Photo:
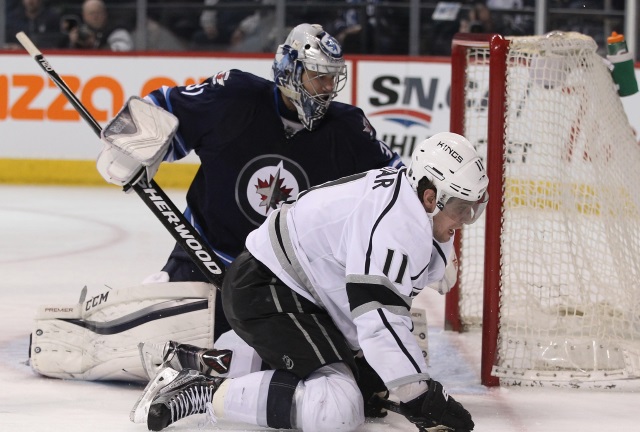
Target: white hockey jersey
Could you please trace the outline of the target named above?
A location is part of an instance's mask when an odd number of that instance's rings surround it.
[[[326,309],[353,348],[362,350],[367,360],[390,388],[429,378],[423,356],[412,333],[410,310],[412,300],[427,284],[441,279],[453,245],[453,240],[441,245],[433,239],[431,222],[420,200],[405,176],[405,169],[383,168],[347,177],[320,185],[300,194],[295,204],[287,204],[270,215],[269,220],[248,236],[246,244],[248,250],[294,291]]]

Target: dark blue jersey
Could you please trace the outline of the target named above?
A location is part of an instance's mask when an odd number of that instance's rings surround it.
[[[213,248],[232,259],[242,251],[246,236],[264,221],[268,213],[285,201],[295,199],[298,193],[312,186],[359,172],[386,166],[402,166],[400,158],[381,141],[377,140],[375,131],[359,108],[338,102],[332,102],[322,122],[313,132],[303,129],[293,135],[287,132],[281,117],[282,106],[276,86],[273,82],[239,70],[233,70],[215,75],[199,85],[158,89],[147,96],[152,102],[173,113],[180,120],[179,129],[164,160],[170,161],[182,158],[192,150],[200,157],[201,165],[187,193],[188,215]]]

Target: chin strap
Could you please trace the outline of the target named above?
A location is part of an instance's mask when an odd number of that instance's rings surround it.
[[[299,101],[300,99],[300,94],[283,86],[278,86],[278,88],[284,97],[287,97],[295,101]]]

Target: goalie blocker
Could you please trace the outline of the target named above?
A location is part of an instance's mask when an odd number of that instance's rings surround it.
[[[139,343],[163,345],[169,340],[205,347],[212,347],[216,289],[213,285],[200,282],[169,283],[149,284],[121,290],[108,290],[86,299],[86,286],[76,306],[45,306],[38,309],[30,346],[30,362],[34,371],[48,377],[87,380],[108,380],[145,381],[149,379],[143,365],[138,347]]]

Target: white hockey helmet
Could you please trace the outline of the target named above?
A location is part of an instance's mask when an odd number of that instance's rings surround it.
[[[301,123],[309,130],[313,130],[326,113],[330,103],[344,86],[346,82],[346,67],[341,46],[334,38],[323,30],[322,26],[315,24],[300,24],[291,31],[283,44],[278,47],[272,69],[275,82],[284,96],[289,98],[295,106]],[[332,79],[331,91],[323,91],[321,81],[328,78]],[[303,76],[304,71],[308,71],[306,78],[310,90],[304,87]]]
[[[463,223],[468,224],[475,222],[482,213],[488,200],[487,188],[488,184],[488,178],[482,162],[472,145],[465,137],[451,132],[443,132],[435,135],[421,142],[415,149],[412,154],[407,176],[413,189],[417,191],[419,181],[425,176],[436,188],[436,208],[431,215],[433,216],[439,211],[447,212],[449,216]]]

